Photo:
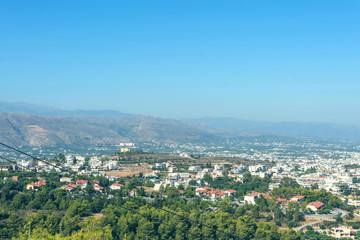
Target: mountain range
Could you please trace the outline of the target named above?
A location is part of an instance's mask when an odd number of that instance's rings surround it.
[[[164,119],[147,116],[126,116],[118,118],[76,117],[47,117],[34,115],[15,113],[0,113],[0,140],[15,145],[48,146],[75,144],[79,145],[118,144],[122,142],[143,142],[166,143],[205,142],[206,141],[217,140],[221,137],[241,135],[241,131],[234,131],[230,130],[213,128],[202,125],[170,119]]]
[[[27,114],[44,116],[51,117],[93,117],[112,118],[116,118],[126,116],[137,116],[134,114],[124,113],[114,110],[65,110],[51,107],[47,106],[33,104],[22,102],[0,102],[0,112],[17,113],[22,113]]]
[[[245,132],[251,133],[254,135],[276,135],[296,137],[302,137],[320,139],[340,139],[353,140],[357,141],[360,140],[360,128],[355,126],[346,126],[332,123],[310,122],[301,123],[295,122],[278,122],[276,123],[260,121],[250,121],[233,118],[219,118],[203,117],[205,118],[189,119],[183,119],[189,122],[206,125],[210,127],[235,130],[241,130]]]
[[[325,139],[335,139],[360,140],[360,129],[356,127],[351,127],[328,123],[298,123],[292,122],[274,123],[249,121],[232,118],[205,118],[178,120],[160,118],[124,113],[112,110],[76,110],[72,111],[25,103],[18,103],[0,102],[0,140],[4,142],[10,142],[14,145],[49,146],[73,144],[83,145],[110,144],[117,144],[121,142],[145,142],[168,143],[209,142],[221,141],[225,139],[259,136],[265,135]]]

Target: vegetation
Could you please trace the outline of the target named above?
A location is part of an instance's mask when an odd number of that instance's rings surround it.
[[[291,229],[299,226],[299,222],[304,221],[303,205],[296,203],[289,203],[285,208],[276,201],[276,197],[290,197],[300,194],[306,196],[307,201],[320,200],[333,207],[341,207],[342,203],[339,199],[325,191],[314,191],[297,188],[293,188],[294,184],[290,179],[284,179],[283,184],[290,187],[275,189],[272,193],[271,198],[263,198],[257,199],[256,204],[246,204],[242,206],[233,203],[231,198],[225,198],[216,202],[211,201],[195,196],[194,188],[190,185],[186,187],[162,187],[159,192],[146,192],[144,186],[153,184],[148,180],[138,177],[121,178],[118,182],[125,186],[120,190],[112,191],[108,188],[112,183],[105,177],[95,177],[105,189],[105,194],[97,193],[92,186],[87,186],[84,190],[79,188],[71,194],[58,187],[62,185],[59,181],[60,173],[44,173],[24,172],[6,173],[0,172],[0,183],[0,239],[146,239],[278,239],[283,240],[322,239],[323,235],[297,232]],[[244,174],[243,183],[237,182],[225,175],[214,179],[207,179],[211,187],[222,189],[235,189],[239,197],[254,191],[266,192],[270,179]],[[26,190],[26,185],[39,179],[46,179],[46,186],[41,187],[38,191]],[[136,189],[136,197],[127,196],[132,189]],[[19,181],[10,180],[13,175],[19,176]],[[280,227],[288,226],[290,230],[280,230]],[[180,196],[179,189],[184,189],[183,196]],[[73,180],[81,179],[83,177],[77,176]],[[145,201],[143,197],[147,197],[150,201]],[[96,179],[92,177],[87,180]]]

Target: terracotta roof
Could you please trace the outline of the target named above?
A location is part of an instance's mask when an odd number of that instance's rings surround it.
[[[245,196],[250,196],[255,197],[260,195],[261,196],[264,194],[257,192],[253,192],[255,193],[252,193]]]
[[[291,198],[290,201],[291,202],[297,202],[304,199],[304,196],[299,195],[301,196],[296,196]]]
[[[118,183],[115,183],[110,186],[123,187],[123,185]]]
[[[88,182],[88,180],[76,180],[76,183],[79,184],[87,184]]]
[[[312,202],[307,205],[308,206],[312,206],[318,209],[325,207],[325,204],[321,202],[317,201],[313,202]]]
[[[33,183],[28,184],[28,185],[36,187],[40,187],[46,185],[46,180],[43,180]]]
[[[72,190],[74,189],[74,187],[66,185],[63,185],[65,186],[60,187],[61,189]]]

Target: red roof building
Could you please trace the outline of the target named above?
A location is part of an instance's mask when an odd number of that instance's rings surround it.
[[[110,188],[112,190],[120,190],[123,186],[124,185],[117,183],[115,183],[111,185]]]
[[[42,180],[34,183],[31,183],[26,186],[26,190],[27,189],[30,190],[28,189],[36,190],[40,188],[42,186],[46,185],[46,180]]]
[[[296,196],[291,198],[290,201],[291,202],[297,202],[301,203],[305,200],[304,196],[303,196],[299,195],[301,196]]]
[[[307,208],[308,208],[316,212],[319,211],[323,210],[326,206],[324,203],[317,201],[313,202],[312,202],[308,204],[307,203]]]
[[[215,189],[207,187],[204,187],[196,190],[196,195],[200,196],[200,195],[209,197],[213,199],[219,198],[223,198],[231,196],[235,194],[237,192],[234,190],[223,190]]]

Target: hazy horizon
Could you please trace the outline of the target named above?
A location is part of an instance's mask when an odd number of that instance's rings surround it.
[[[86,110],[109,109],[130,113],[177,119],[209,117],[230,117],[254,121],[281,122],[325,122],[357,126],[360,122],[360,70],[359,66],[360,18],[360,1],[280,1],[276,3],[267,1],[187,1],[175,2],[163,1],[101,2],[78,1],[69,3],[65,2],[44,1],[32,2],[21,0],[17,1],[3,1],[0,5],[0,29],[2,33],[0,48],[1,101],[14,102],[19,101],[71,110],[82,109]]]
[[[18,104],[24,104],[25,106],[29,106],[52,109],[52,110],[69,111],[115,111],[136,116],[149,116],[157,118],[171,119],[189,121],[201,119],[216,119],[221,120],[221,119],[225,120],[234,119],[243,121],[263,123],[290,123],[309,124],[313,123],[328,124],[336,124],[345,126],[350,127],[354,127],[358,128],[360,125],[341,123],[321,121],[291,121],[281,120],[277,121],[257,120],[228,116],[212,116],[190,117],[178,117],[180,118],[168,117],[158,116],[151,114],[146,114],[130,112],[125,112],[121,110],[107,108],[101,109],[96,109],[88,108],[90,109],[68,108],[64,108],[58,107],[42,104],[38,104],[26,102],[16,102],[0,101],[0,107],[1,103]],[[0,110],[1,113],[1,107]]]

